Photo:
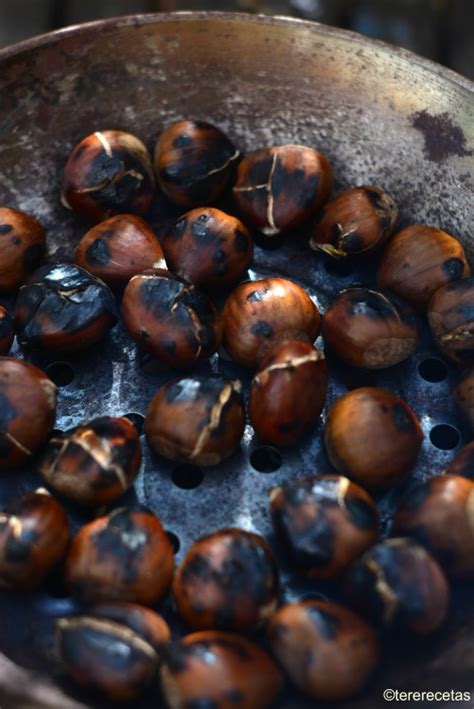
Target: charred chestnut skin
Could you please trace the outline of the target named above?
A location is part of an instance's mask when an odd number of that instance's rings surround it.
[[[38,267],[46,255],[46,239],[45,230],[38,221],[31,216],[18,210],[0,206],[0,244],[1,248],[0,271],[0,293],[10,294],[15,293],[25,281],[30,273]]]
[[[355,367],[370,369],[380,369],[392,366],[408,358],[415,350],[419,341],[419,325],[417,316],[413,308],[396,295],[387,291],[353,287],[341,292],[331,304],[323,316],[322,325],[322,334],[326,344],[343,362]]]
[[[104,130],[88,135],[74,148],[67,161],[64,171],[61,198],[63,206],[89,219],[97,222],[119,213],[135,213],[141,215],[148,213],[155,191],[155,180],[150,157],[146,148],[140,139],[132,134],[121,131]]]
[[[235,163],[239,156],[239,152],[231,141],[220,129],[204,121],[182,120],[169,125],[160,135],[156,145],[154,161],[158,183],[167,196],[178,205],[188,209],[212,204],[218,199],[229,182]]]
[[[282,548],[292,564],[310,578],[323,579],[336,579],[345,569],[377,540],[379,529],[378,511],[374,501],[365,490],[345,477],[331,474],[296,479],[270,491],[270,502],[273,525]]]
[[[474,362],[474,276],[444,286],[435,292],[429,302],[427,312],[428,320],[434,340],[440,351],[456,364],[463,367]]]
[[[424,635],[434,632],[442,623],[447,614],[449,602],[449,588],[445,577],[439,565],[426,549],[411,539],[401,538],[392,538],[378,544],[366,552],[349,569],[344,586],[344,594],[347,602],[382,627]]]
[[[474,435],[474,368],[471,368],[463,373],[453,392],[454,400],[466,418],[472,432]]]
[[[59,437],[51,437],[39,465],[39,470],[49,488],[72,501],[84,506],[97,507],[112,502],[129,489],[137,476],[141,460],[141,449],[138,431],[127,418],[105,416],[93,420]]]
[[[101,340],[115,324],[117,320],[115,301],[111,291],[102,281],[75,264],[59,264],[47,265],[37,270],[31,277],[29,283],[20,289],[15,308],[15,326],[20,344],[33,350],[41,350],[51,352],[75,352],[86,349]]]
[[[9,352],[15,336],[14,325],[12,318],[4,307],[0,305],[0,356],[5,356]]]
[[[423,433],[418,418],[406,402],[389,390],[377,387],[361,387],[350,391],[335,401],[328,413],[325,435],[326,450],[332,464],[340,474],[346,475],[363,486],[372,489],[386,489],[402,480],[414,466],[423,438]]]
[[[220,343],[220,326],[214,306],[208,298],[196,287],[164,270],[155,269],[146,271],[132,278],[125,289],[122,304],[122,315],[124,323],[131,336],[140,346],[154,357],[169,366],[178,369],[185,369],[202,360],[207,359],[216,351]]]
[[[158,654],[160,658],[171,639],[171,632],[169,626],[162,616],[149,608],[134,603],[124,602],[103,602],[90,607],[88,612],[95,617],[111,621],[125,626],[135,633],[148,643]]]
[[[433,294],[440,288],[446,284],[466,278],[470,275],[470,268],[462,245],[456,238],[439,229],[425,225],[412,225],[392,237],[383,254],[377,273],[377,282],[380,287],[391,290],[423,311]]]
[[[69,539],[69,522],[61,505],[45,491],[37,491],[26,495],[11,504],[5,512],[0,513],[0,585],[14,590],[23,591],[29,590],[39,585],[56,564],[60,562],[65,553]]]
[[[148,443],[155,452],[173,461],[188,462],[203,466],[216,465],[231,455],[238,446],[243,434],[245,423],[245,414],[242,395],[242,386],[239,380],[229,380],[219,377],[192,376],[167,383],[161,387],[152,399],[148,407],[145,420],[144,429]]]
[[[83,526],[72,540],[65,564],[65,581],[72,594],[89,603],[105,601],[127,601],[150,606],[160,600],[171,582],[174,566],[173,549],[158,517],[141,505],[130,508],[120,508]]]
[[[467,478],[474,481],[474,441],[471,441],[459,451],[443,473],[447,475],[459,476]]]
[[[250,421],[257,435],[263,440],[278,446],[292,446],[312,431],[323,408],[327,387],[328,375],[324,354],[308,342],[292,340],[277,343],[268,353],[261,363],[259,371],[251,382],[248,410]]]
[[[76,264],[102,280],[112,288],[123,288],[133,276],[145,270],[152,268],[166,268],[162,249],[154,233],[144,220],[137,216],[128,214],[120,214],[105,220],[93,227],[83,236],[76,249],[75,258]]]
[[[43,371],[28,363],[12,358],[0,357],[0,470],[6,470],[19,466],[32,458],[46,441],[55,421],[56,411],[56,387]]]
[[[273,653],[295,685],[308,696],[318,700],[340,700],[354,695],[364,687],[379,661],[380,645],[376,632],[366,621],[347,608],[335,602],[316,599],[307,599],[288,604],[279,609],[270,622],[268,630],[268,640]]]
[[[281,690],[283,682],[280,671],[266,652],[248,639],[233,633],[218,631],[202,631],[185,636],[180,642],[170,648],[168,655],[160,671],[162,689],[167,704],[178,709],[205,707],[216,709],[258,709],[270,706]]]
[[[253,244],[250,234],[242,222],[220,210],[213,208],[197,208],[181,216],[165,235],[162,244],[168,267],[179,276],[191,283],[206,290],[218,290],[235,285],[248,269],[253,255]]]
[[[234,199],[244,219],[264,234],[270,236],[298,227],[312,217],[329,196],[332,186],[332,171],[330,163],[322,153],[305,146],[289,144],[270,148],[261,149],[246,155],[238,165],[236,181],[233,190]]]
[[[265,355],[269,345],[274,346],[279,339],[300,339],[313,342],[319,331],[321,318],[318,309],[304,289],[291,280],[275,277],[242,283],[234,289],[226,301],[221,317],[224,347],[234,361],[247,367],[256,367],[261,357]]]

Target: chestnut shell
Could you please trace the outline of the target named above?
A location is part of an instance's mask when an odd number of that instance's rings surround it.
[[[429,324],[436,344],[440,351],[455,363],[462,367],[474,362],[474,276],[444,286],[436,291],[428,303],[427,315]]]
[[[0,356],[5,356],[9,352],[15,336],[14,323],[12,318],[4,307],[0,305]]]
[[[21,211],[5,207],[0,207],[0,244],[1,248],[0,271],[0,293],[15,293],[25,281],[30,273],[38,267],[46,255],[46,240],[45,231],[41,224],[31,216]]]

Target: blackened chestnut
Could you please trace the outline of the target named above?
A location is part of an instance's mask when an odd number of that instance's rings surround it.
[[[38,585],[64,556],[69,539],[69,525],[67,517],[61,505],[43,489],[33,493],[29,493],[9,505],[5,512],[0,513],[0,586],[22,591],[31,589]]]
[[[262,440],[281,446],[292,446],[313,429],[324,405],[327,387],[328,375],[324,354],[308,342],[292,340],[277,343],[267,354],[261,363],[259,371],[253,379],[250,387],[249,410],[250,421],[255,431]]]
[[[470,479],[474,481],[474,441],[471,441],[459,451],[451,462],[443,472],[444,474],[449,475],[461,476]]]
[[[283,606],[274,616],[269,625],[268,636],[271,649],[295,685],[308,696],[318,700],[340,700],[354,695],[364,687],[379,661],[380,645],[376,632],[365,620],[338,603],[315,599],[306,599]]]
[[[15,305],[15,324],[19,343],[34,350],[39,349],[52,352],[75,352],[88,348],[104,337],[117,320],[114,297],[108,287],[102,281],[76,265],[70,264],[54,264],[42,267],[33,274],[28,284],[21,288]]]
[[[232,286],[243,276],[250,264],[253,253],[253,243],[247,228],[236,218],[214,208],[197,208],[183,215],[166,232],[162,244],[168,267],[179,276],[199,287],[209,290],[216,290]]]
[[[56,409],[56,387],[43,371],[28,363],[12,358],[0,357],[0,470],[8,470],[30,460],[46,441],[55,421]]]
[[[244,431],[245,415],[240,381],[214,377],[195,376],[170,382],[161,387],[150,402],[146,415],[144,428],[148,443],[156,453],[175,461],[188,462],[204,466],[216,465],[231,455],[238,446]]]
[[[97,222],[117,213],[129,213],[146,214],[150,208],[155,190],[155,181],[152,165],[147,149],[140,139],[128,132],[106,130],[96,132],[83,139],[74,149],[68,159],[64,171],[61,198],[63,206]]]
[[[414,309],[396,295],[386,291],[354,287],[341,292],[330,305],[322,319],[322,335],[327,346],[344,362],[352,366],[370,369],[379,369],[392,366],[409,357],[415,350],[419,340],[419,324]]]
[[[0,355],[3,356],[8,354],[14,339],[15,333],[13,320],[7,311],[3,306],[0,306]]]
[[[459,408],[462,412],[467,420],[472,433],[474,434],[474,368],[471,368],[463,373],[460,379],[454,389],[453,393],[454,399]]]
[[[83,526],[72,540],[65,564],[65,582],[71,593],[88,602],[95,602],[116,600],[133,602],[145,605],[152,605],[160,600],[171,582],[174,566],[173,549],[158,517],[141,505],[128,508],[120,508]]]
[[[125,626],[138,635],[150,645],[158,654],[160,658],[171,639],[171,632],[167,623],[164,618],[149,608],[133,603],[117,602],[105,602],[97,604],[89,608],[89,614],[95,617],[107,620]]]
[[[233,190],[234,198],[243,217],[264,234],[270,236],[293,229],[310,219],[329,196],[332,186],[332,170],[329,162],[323,154],[309,147],[291,144],[276,147],[261,149],[246,155],[238,165],[236,181]]]
[[[436,344],[440,351],[455,363],[462,367],[474,362],[474,276],[444,286],[435,292],[428,304],[427,315],[431,330]]]
[[[415,464],[423,438],[423,433],[418,418],[408,404],[394,393],[384,388],[372,387],[361,387],[350,391],[335,401],[328,413],[325,435],[326,448],[330,461],[339,473],[354,479],[363,486],[374,489],[385,489],[397,483],[405,477]]]
[[[160,186],[167,196],[178,205],[187,208],[210,205],[217,200],[229,182],[235,163],[239,156],[239,152],[227,136],[216,127],[203,121],[183,120],[169,125],[161,134],[156,145],[154,160],[157,178]]]
[[[345,477],[331,474],[296,479],[270,491],[270,499],[273,524],[283,550],[292,564],[312,578],[325,579],[335,578],[376,541],[379,533],[379,522],[377,508],[373,500],[366,491]]]
[[[1,248],[0,271],[0,293],[15,293],[25,281],[29,274],[39,266],[46,253],[46,243],[45,230],[37,220],[22,211],[0,206],[0,244]]]

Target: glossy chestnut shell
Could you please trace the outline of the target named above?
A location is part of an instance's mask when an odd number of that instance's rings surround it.
[[[149,608],[134,603],[124,602],[105,602],[96,604],[88,609],[90,615],[117,623],[125,626],[135,633],[148,643],[158,654],[160,658],[171,639],[171,632],[169,626],[162,616]]]
[[[471,368],[463,373],[453,392],[454,399],[455,401],[467,420],[471,430],[472,434],[474,434],[474,368]]]
[[[0,306],[0,355],[3,356],[7,355],[13,342],[15,334],[13,320],[7,311],[3,306]]]
[[[464,477],[474,481],[474,441],[471,441],[459,451],[451,462],[443,472],[444,474]]]
[[[455,363],[462,367],[474,362],[474,276],[444,286],[435,292],[428,304],[427,313],[429,324],[436,344],[440,351]]]
[[[15,293],[25,281],[30,273],[36,269],[44,258],[46,253],[46,241],[45,230],[38,221],[31,216],[18,210],[0,206],[0,243],[1,247],[0,270],[0,293]]]

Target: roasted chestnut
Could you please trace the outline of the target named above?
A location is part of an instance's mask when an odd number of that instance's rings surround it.
[[[472,368],[463,373],[453,392],[454,399],[457,404],[469,423],[470,429],[474,435],[474,368]]]
[[[177,368],[187,368],[199,361],[208,358],[217,350],[220,340],[220,330],[215,308],[208,298],[192,285],[164,270],[158,269],[146,271],[132,278],[125,289],[122,304],[122,314],[125,326],[134,340],[155,357],[170,366]]]
[[[205,631],[187,635],[178,643],[171,647],[160,671],[162,690],[168,706],[178,709],[252,709],[263,709],[270,706],[281,690],[283,682],[280,671],[265,651],[246,638],[232,633],[213,631]]]
[[[2,257],[0,261],[0,293],[14,293],[25,281],[29,274],[39,266],[46,253],[46,243],[45,230],[38,221],[29,215],[18,210],[0,206],[0,241]]]
[[[473,440],[460,450],[448,466],[443,472],[443,474],[460,476],[474,480],[474,442]]]
[[[381,189],[372,185],[349,188],[324,205],[316,217],[311,229],[310,244],[311,248],[322,251],[335,257],[357,256],[378,250],[388,239],[392,232],[398,215],[398,208],[392,197]]]
[[[379,521],[377,507],[366,491],[345,477],[330,474],[297,479],[271,490],[270,499],[273,524],[282,548],[292,564],[312,578],[331,579],[336,577],[378,539]]]
[[[318,309],[304,289],[292,281],[276,277],[242,283],[236,287],[227,300],[222,313],[223,338],[225,348],[233,360],[248,367],[256,367],[261,357],[266,355],[269,343],[273,346],[280,339],[301,339],[313,342],[318,333],[321,319]]]
[[[238,165],[236,181],[233,190],[234,198],[240,211],[245,219],[267,236],[272,236],[299,226],[312,217],[329,196],[332,186],[332,171],[330,163],[324,155],[309,147],[291,144],[275,147],[261,149],[246,155]]]
[[[173,549],[158,517],[140,504],[130,508],[120,508],[83,526],[73,538],[65,564],[65,582],[71,593],[88,602],[120,600],[152,605],[160,600],[171,582],[174,566]]]
[[[260,365],[260,370],[252,381],[250,389],[249,408],[250,421],[256,433],[264,440],[279,446],[290,446],[295,444],[314,428],[323,406],[326,394],[328,377],[326,363],[323,353],[308,342],[293,340],[279,342],[267,354]]]
[[[5,512],[0,514],[0,585],[15,590],[28,590],[38,585],[61,559],[65,553],[69,538],[69,525],[67,517],[61,505],[44,490],[40,489],[35,492],[27,494],[9,505]]]
[[[112,287],[120,287],[125,286],[131,277],[147,269],[154,268],[166,268],[162,249],[153,231],[141,218],[133,215],[122,214],[110,218],[91,228],[83,237],[78,245],[75,256],[75,262],[80,266],[99,278]]]
[[[397,233],[389,242],[383,254],[377,273],[377,281],[379,286],[393,291],[423,310],[433,294],[445,284],[465,278],[470,275],[470,270],[463,247],[459,241],[445,232],[433,227],[424,225],[413,225]]]
[[[166,232],[162,245],[169,268],[179,276],[199,287],[209,290],[215,290],[234,285],[245,273],[251,262],[253,253],[253,243],[247,228],[237,219],[215,208],[197,208],[184,215]]]
[[[458,365],[463,366],[474,362],[474,276],[444,286],[435,292],[429,302],[427,311],[428,319],[435,343],[442,353]]]
[[[155,452],[171,460],[194,463],[203,466],[216,465],[231,455],[238,446],[243,434],[245,423],[245,415],[240,381],[214,377],[195,376],[166,383],[161,387],[150,402],[146,415],[144,428],[148,443]]]
[[[354,695],[364,687],[379,661],[380,647],[378,638],[373,628],[362,618],[338,603],[316,599],[306,599],[283,606],[273,617],[268,628],[268,637],[271,649],[286,672],[297,687],[307,695],[317,700],[340,700]]]
[[[146,147],[137,137],[127,132],[106,130],[96,132],[83,139],[73,150],[67,161],[64,172],[61,196],[63,206],[97,222],[114,214],[129,213],[146,214],[150,208],[155,190],[155,181],[152,164]]]
[[[222,131],[205,121],[182,120],[169,125],[161,134],[157,142],[154,159],[158,182],[167,196],[177,204],[186,208],[209,205],[216,201],[229,182],[235,162],[239,156],[239,152],[234,145]]]
[[[354,479],[363,486],[374,489],[385,489],[399,482],[414,466],[423,438],[423,433],[418,418],[406,402],[387,389],[375,387],[361,387],[350,391],[335,401],[328,413],[325,435],[325,442],[329,459],[338,472]]]
[[[97,507],[112,502],[121,495],[130,487],[137,476],[141,460],[141,450],[138,431],[128,419],[105,416],[93,420],[61,436],[50,439],[40,464],[39,469],[48,486],[65,497],[82,505]]]
[[[55,421],[56,409],[56,387],[43,371],[28,363],[12,358],[0,357],[0,471],[16,467],[29,460],[46,441]]]
[[[326,344],[342,361],[352,366],[370,369],[379,369],[392,366],[409,357],[416,348],[419,338],[419,326],[417,317],[413,309],[396,295],[385,291],[354,287],[341,292],[330,305],[323,317],[322,324],[322,334]]]
[[[110,290],[102,281],[76,265],[68,264],[49,264],[37,270],[32,276],[28,284],[21,288],[16,302],[15,313],[15,325],[19,343],[34,350],[39,349],[52,352],[75,352],[85,349],[98,342],[116,322],[116,308],[114,298]]]
[[[4,356],[8,354],[15,336],[13,319],[12,318],[4,307],[0,305],[0,355]]]

